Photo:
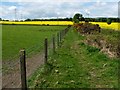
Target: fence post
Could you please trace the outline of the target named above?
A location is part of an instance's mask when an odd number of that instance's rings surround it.
[[[63,40],[63,29],[61,32],[61,37]]]
[[[53,34],[53,53],[55,53],[55,36]]]
[[[57,44],[59,48],[59,33],[57,33]]]
[[[59,46],[61,47],[62,35],[61,30],[60,32],[60,45]]]
[[[65,35],[65,28],[63,31],[63,38]]]
[[[65,30],[63,30],[63,39],[65,35]]]
[[[66,29],[65,29],[64,33],[65,32],[64,36],[65,34],[66,36]]]
[[[27,86],[26,73],[26,56],[25,58],[26,55],[25,50],[20,50],[20,61],[21,75],[21,84],[22,90],[27,90]]]
[[[60,43],[62,38],[61,37],[61,30],[60,33]]]
[[[48,42],[46,37],[45,39],[44,45],[45,49],[45,65],[47,63],[48,55]]]

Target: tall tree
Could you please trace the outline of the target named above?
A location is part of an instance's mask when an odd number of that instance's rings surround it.
[[[75,23],[79,23],[80,19],[84,17],[82,16],[84,15],[77,13],[73,16],[73,22]]]

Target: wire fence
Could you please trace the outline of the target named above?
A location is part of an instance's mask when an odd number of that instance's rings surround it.
[[[61,45],[62,40],[65,36],[68,31],[69,31],[70,27],[69,25],[68,27],[63,30],[60,31],[56,34],[52,35],[52,37],[50,38],[45,38],[44,41],[38,42],[40,43],[31,47],[31,48],[19,50],[21,51],[15,56],[9,60],[5,61],[2,62],[2,87],[3,89],[10,88],[27,88],[27,81],[28,77],[30,77],[35,71],[35,70],[43,64],[46,64],[48,59],[50,55],[55,53],[57,48],[59,48]]]

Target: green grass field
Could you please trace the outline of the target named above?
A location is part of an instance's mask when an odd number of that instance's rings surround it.
[[[72,30],[72,31],[69,32],[63,41],[62,46],[62,47],[58,49],[55,55],[53,55],[49,58],[48,65],[44,66],[44,69],[43,67],[38,69],[28,81],[29,87],[34,88],[118,88],[118,64],[119,58],[110,58],[106,55],[101,52],[99,48],[93,47],[88,45],[83,42],[86,37],[84,36],[82,36]],[[102,35],[106,38],[104,39],[108,39],[112,40],[111,38],[116,36],[113,32],[112,36],[108,34],[109,32],[105,31],[107,32],[101,31],[103,32],[99,35]],[[114,37],[113,42],[115,39]],[[116,34],[118,33],[116,32],[115,32]],[[47,73],[46,71],[47,69]]]
[[[94,41],[104,40],[108,42],[107,43],[112,45],[112,47],[113,51],[117,49],[118,42],[120,33],[119,31],[109,30],[102,30],[102,32],[98,34],[89,35],[87,36],[83,36],[79,34],[72,28],[71,29],[67,34],[64,39],[63,39],[61,48],[60,48],[56,50],[56,54],[52,55],[49,56],[48,65],[44,65],[39,68],[30,78],[29,76],[28,85],[31,88],[50,88],[48,87],[55,88],[118,88],[118,64],[119,58],[110,58],[106,55],[101,52],[99,48],[93,47],[83,42],[88,38]],[[3,60],[8,60],[18,54],[19,56],[19,50],[23,48],[27,49],[27,52],[32,52],[28,50],[33,50],[35,54],[37,52],[38,52],[43,48],[44,42],[45,37],[51,38],[53,34],[55,34],[59,31],[64,29],[68,26],[36,26],[16,25],[3,25],[2,28],[2,50]]]
[[[35,47],[35,52],[40,50],[43,46],[44,45],[44,41],[45,37],[50,38],[51,38],[53,34],[55,34],[60,30],[62,30],[66,28],[68,26],[33,26],[27,25],[29,26],[25,25],[2,25],[2,56],[3,60],[6,60],[11,58],[15,56],[15,55],[19,55],[19,50],[23,48],[28,49],[32,47],[33,47],[33,52]]]

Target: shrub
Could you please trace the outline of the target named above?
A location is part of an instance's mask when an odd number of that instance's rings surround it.
[[[86,33],[86,34],[89,34],[94,32],[99,32],[100,33],[101,30],[100,26],[98,24],[91,24],[91,23],[89,23],[87,20],[85,23],[79,23],[76,21],[76,23],[74,23],[74,25],[73,25],[76,28],[77,32],[80,32],[80,33]],[[77,19],[76,19],[77,20]]]
[[[107,24],[109,25],[113,22],[112,21],[109,17],[107,20]]]

